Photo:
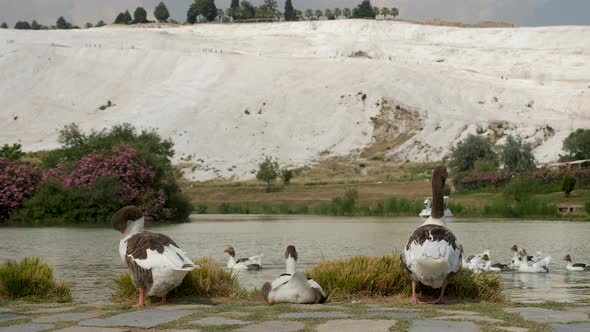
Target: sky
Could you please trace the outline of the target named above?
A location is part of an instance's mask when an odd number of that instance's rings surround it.
[[[372,0],[372,5],[380,7],[397,7],[400,12],[400,18],[410,20],[420,20],[432,18],[469,23],[475,23],[481,21],[497,21],[513,23],[517,26],[576,25],[590,25],[590,0]],[[64,16],[68,21],[81,26],[88,22],[95,23],[100,20],[111,23],[119,12],[129,9],[132,14],[136,6],[143,6],[149,13],[149,17],[153,17],[153,8],[162,0],[0,0],[0,22],[6,22],[12,27],[17,20],[31,21],[35,19],[40,23],[46,25],[54,25],[59,16]],[[292,0],[296,9],[315,9],[355,7],[362,0]],[[192,0],[163,0],[170,10],[172,18],[180,21],[186,21],[186,12]],[[230,0],[215,0],[218,8],[228,8]],[[278,0],[279,8],[283,8],[285,0]],[[250,0],[254,4],[260,4],[264,0]]]

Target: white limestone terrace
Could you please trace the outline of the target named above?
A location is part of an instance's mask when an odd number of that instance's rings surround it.
[[[421,123],[411,138],[387,153],[400,160],[431,161],[442,159],[453,144],[470,133],[494,134],[500,144],[507,133],[518,134],[534,144],[536,157],[542,162],[555,161],[561,151],[562,140],[574,129],[590,127],[590,27],[573,26],[530,28],[462,28],[419,25],[393,21],[339,20],[313,22],[242,24],[213,24],[164,28],[111,27],[64,31],[32,31],[0,30],[0,144],[20,142],[27,151],[57,148],[58,129],[73,121],[85,129],[99,129],[126,122],[141,128],[155,128],[164,136],[174,139],[177,154],[175,162],[190,155],[192,164],[185,169],[185,176],[196,181],[219,177],[245,179],[253,177],[251,172],[264,155],[276,156],[283,165],[300,166],[328,156],[353,155],[372,143],[374,129],[371,119],[381,112],[382,100],[418,112]],[[109,99],[115,105],[101,110]]]

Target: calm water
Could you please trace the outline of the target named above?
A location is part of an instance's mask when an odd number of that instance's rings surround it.
[[[341,218],[297,216],[194,216],[192,223],[154,228],[150,230],[170,235],[191,257],[210,256],[225,265],[227,258],[222,249],[232,244],[236,251],[236,256],[242,257],[264,253],[263,272],[240,272],[241,282],[248,287],[261,287],[262,283],[273,279],[284,270],[283,252],[288,244],[296,245],[299,255],[299,265],[304,270],[321,260],[361,255],[386,255],[402,249],[411,232],[420,224],[419,218]],[[590,247],[587,242],[590,231],[590,223],[581,223],[550,221],[517,221],[503,220],[479,222],[472,220],[450,222],[449,226],[463,244],[466,255],[478,253],[489,247],[493,262],[507,262],[512,258],[508,248],[514,243],[526,248],[530,254],[540,250],[552,256],[550,274],[501,273],[505,287],[514,301],[540,301],[551,300],[572,302],[582,299],[590,299],[590,273],[568,272],[561,263],[561,257],[570,252],[575,262],[590,262]],[[39,256],[55,267],[57,277],[66,281],[73,286],[75,297],[80,300],[89,301],[108,298],[112,291],[114,277],[126,270],[117,253],[120,234],[112,229],[78,228],[0,228],[0,261],[22,258],[26,256]]]

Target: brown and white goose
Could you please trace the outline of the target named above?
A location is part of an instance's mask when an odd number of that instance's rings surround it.
[[[198,268],[171,238],[166,235],[144,231],[144,217],[142,211],[134,206],[125,206],[116,212],[112,218],[112,224],[114,228],[123,234],[119,247],[119,255],[128,267],[135,287],[139,289],[140,295],[137,307],[145,307],[145,296],[155,296],[163,298],[160,304],[165,304],[168,292],[179,285],[188,272]]]
[[[463,248],[446,224],[444,217],[444,185],[448,175],[445,166],[439,166],[433,171],[432,186],[432,209],[431,216],[419,227],[413,233],[407,243],[401,255],[402,265],[406,274],[412,281],[412,297],[411,302],[415,304],[423,302],[418,301],[416,294],[416,283],[420,282],[433,288],[442,288],[439,298],[432,303],[443,303],[444,292],[447,285],[447,281],[449,276],[459,271],[462,265]]]

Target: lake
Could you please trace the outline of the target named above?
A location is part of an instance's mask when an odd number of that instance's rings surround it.
[[[342,258],[357,255],[386,255],[401,251],[412,231],[422,222],[417,218],[392,218],[291,216],[193,215],[191,223],[157,227],[146,227],[151,231],[164,233],[170,236],[192,257],[210,256],[225,266],[228,256],[222,251],[229,245],[234,247],[238,258],[264,253],[263,270],[258,272],[240,272],[241,283],[248,288],[257,287],[281,274],[285,268],[283,254],[288,243],[295,245],[299,253],[299,268],[305,269],[324,259]],[[487,220],[482,222],[477,220],[452,220],[448,224],[463,245],[465,255],[476,254],[489,247],[493,262],[508,263],[512,256],[509,249],[513,243],[525,248],[530,254],[539,251],[552,256],[549,274],[501,273],[505,289],[513,301],[534,302],[551,300],[572,302],[590,299],[590,272],[568,272],[560,259],[566,254],[571,254],[574,261],[590,263],[590,247],[587,242],[590,234],[590,223],[555,221]],[[111,228],[12,228],[2,227],[0,231],[0,261],[37,255],[54,267],[56,276],[70,284],[76,300],[91,301],[107,299],[112,292],[115,277],[127,269],[118,256],[119,233]]]

